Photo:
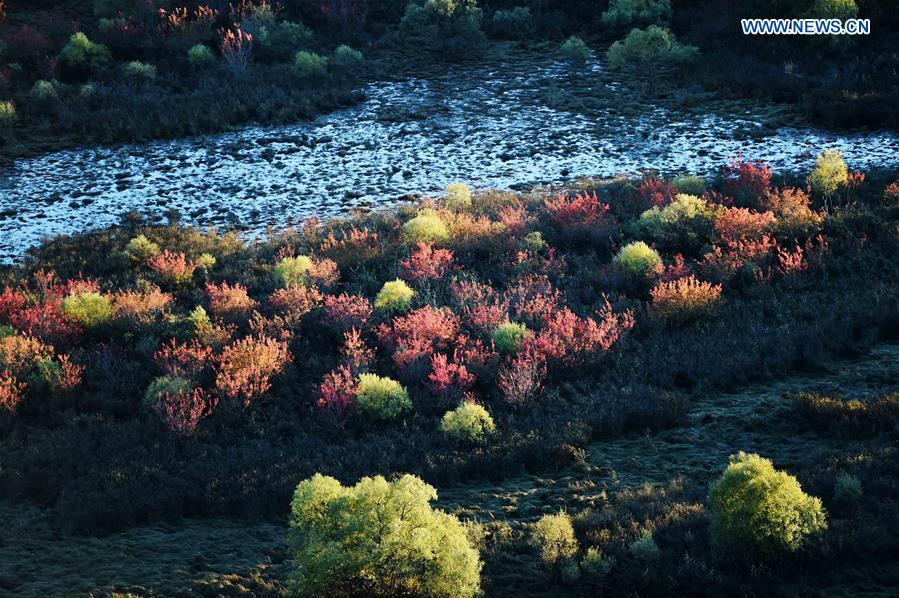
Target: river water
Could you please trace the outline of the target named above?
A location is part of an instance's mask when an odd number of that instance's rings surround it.
[[[823,148],[841,148],[852,169],[899,165],[899,136],[888,132],[837,134],[805,126],[784,108],[694,96],[680,92],[661,100],[646,100],[622,86],[595,61],[577,72],[551,59],[509,59],[491,64],[448,68],[428,78],[411,78],[368,84],[362,104],[301,123],[274,127],[252,126],[228,133],[184,139],[67,150],[17,161],[0,169],[0,261],[14,261],[43,238],[116,223],[121,213],[134,210],[158,214],[174,207],[192,224],[217,226],[238,225],[251,233],[313,216],[324,217],[389,204],[413,194],[437,192],[450,182],[463,181],[475,188],[512,188],[559,183],[577,178],[635,174],[649,167],[667,173],[711,174],[736,155],[769,161],[776,170],[807,170]]]

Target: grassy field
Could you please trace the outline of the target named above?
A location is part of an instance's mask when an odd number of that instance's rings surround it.
[[[691,548],[664,541],[685,520],[707,520],[704,503],[709,483],[723,471],[729,455],[739,450],[754,451],[773,460],[777,466],[795,474],[810,492],[825,495],[834,470],[858,472],[896,458],[896,445],[881,434],[857,438],[814,432],[798,416],[788,396],[798,392],[817,391],[860,400],[882,392],[895,391],[899,380],[899,344],[883,344],[862,356],[830,364],[774,382],[752,385],[737,393],[713,394],[696,398],[683,425],[655,433],[638,433],[587,445],[573,467],[541,475],[513,477],[498,484],[480,483],[439,489],[439,507],[483,524],[484,590],[491,596],[552,595],[559,591],[539,568],[536,553],[526,545],[527,526],[544,514],[566,510],[580,523],[603,516],[616,526],[651,526],[665,558],[682,558]],[[289,568],[285,525],[234,520],[186,520],[180,525],[141,527],[99,538],[67,536],[54,532],[39,508],[1,506],[0,513],[8,532],[0,545],[0,588],[17,594],[50,596],[131,594],[136,595],[272,595],[282,591]],[[858,564],[811,578],[797,570],[790,586],[776,588],[779,594],[816,589],[828,595],[894,595],[899,589],[899,567]],[[836,513],[830,524],[835,527],[858,525],[861,533],[872,523],[856,523]]]

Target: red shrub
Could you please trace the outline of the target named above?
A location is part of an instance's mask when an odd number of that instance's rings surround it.
[[[452,251],[447,249],[433,249],[433,243],[419,242],[416,250],[412,252],[408,260],[401,261],[402,272],[401,277],[410,282],[419,283],[429,280],[442,280],[449,272],[452,267],[454,257]]]
[[[596,317],[580,318],[565,306],[552,314],[546,321],[545,327],[535,336],[524,342],[531,345],[533,351],[564,366],[571,367],[592,361],[607,351],[633,327],[634,321],[631,312],[615,313],[607,302],[604,307],[596,312]]]
[[[608,214],[609,206],[599,202],[595,193],[591,194],[583,193],[572,198],[565,195],[558,195],[555,200],[545,200],[546,210],[552,224],[564,234],[564,241],[576,241],[585,240],[596,241],[607,240],[615,228],[614,220]]]
[[[728,196],[734,198],[736,205],[743,207],[751,207],[756,208],[760,207],[762,201],[768,193],[771,183],[773,172],[769,165],[762,161],[743,161],[742,156],[739,156],[729,164],[722,168],[724,193]]]
[[[790,286],[798,286],[804,274],[808,272],[813,266],[818,267],[822,266],[823,256],[828,247],[827,241],[820,235],[814,239],[809,239],[804,246],[796,246],[794,250],[788,251],[778,248],[776,256],[776,265],[775,269],[778,275],[783,279],[784,283]]]
[[[334,231],[330,231],[327,237],[323,240],[319,249],[321,254],[334,260],[342,267],[352,269],[369,260],[373,259],[379,255],[381,251],[379,235],[366,228],[359,229],[353,225],[349,230],[340,230],[336,236]]]
[[[35,337],[54,346],[66,345],[73,342],[79,337],[81,330],[69,322],[62,312],[60,306],[61,299],[53,299],[48,302],[27,306],[12,314],[9,318],[10,325],[27,335]]]
[[[217,360],[216,388],[223,396],[232,400],[240,400],[245,407],[249,407],[255,399],[269,390],[271,377],[282,372],[285,365],[293,360],[285,342],[264,337],[260,338],[246,337],[225,348]]]
[[[323,295],[314,287],[308,287],[304,285],[292,285],[277,290],[269,297],[269,301],[274,311],[282,315],[289,316],[291,320],[298,320],[322,303]]]
[[[501,323],[508,319],[509,305],[508,299],[501,297],[491,286],[473,281],[463,281],[453,282],[451,289],[463,321],[469,326],[484,333],[489,333]]]
[[[546,275],[531,275],[520,277],[507,291],[511,307],[517,318],[535,327],[547,319],[558,310],[562,302],[562,297],[560,292],[554,288]]]
[[[499,222],[505,226],[507,232],[515,236],[521,236],[535,224],[536,218],[527,211],[525,207],[518,205],[503,206],[498,215]]]
[[[0,372],[0,409],[12,413],[16,411],[19,403],[23,397],[26,387],[25,383],[20,383],[11,375],[7,372]]]
[[[193,261],[187,259],[184,253],[177,253],[166,250],[159,254],[152,257],[148,260],[148,266],[152,270],[164,281],[173,286],[187,283],[191,280],[198,265]]]
[[[166,393],[154,406],[154,410],[166,426],[172,431],[182,435],[189,435],[194,433],[201,419],[212,414],[219,400],[214,395],[206,393],[203,389],[198,388],[190,392],[175,394]]]
[[[441,397],[444,401],[457,400],[463,396],[464,392],[474,384],[476,377],[468,371],[465,365],[460,363],[455,359],[451,363],[445,354],[439,353],[431,356],[431,372],[428,376],[426,386],[433,393]]]
[[[24,378],[34,369],[39,361],[52,357],[52,348],[32,337],[17,335],[10,335],[0,339],[0,371],[4,371],[14,376]]]
[[[23,309],[26,303],[26,298],[22,293],[6,286],[0,294],[0,323],[9,323],[11,316]]]
[[[177,377],[193,381],[197,381],[202,373],[210,366],[212,358],[212,348],[201,344],[196,339],[186,343],[179,343],[176,339],[172,339],[166,343],[154,354],[153,359],[157,366],[165,373]]]
[[[73,390],[81,384],[83,375],[84,368],[78,365],[72,363],[68,355],[57,355],[57,362],[53,367],[44,369],[44,377],[45,381],[51,390],[57,392],[67,392]]]
[[[514,271],[524,274],[527,273],[546,276],[553,274],[559,275],[565,272],[567,265],[564,257],[557,254],[556,250],[551,247],[547,247],[544,252],[529,250],[516,252],[512,260],[511,266]]]
[[[348,365],[342,365],[337,369],[325,375],[319,387],[319,393],[320,397],[317,404],[326,414],[334,418],[342,419],[356,406],[356,398],[357,382],[352,370]]]
[[[424,375],[433,352],[447,348],[456,337],[460,326],[459,318],[447,308],[434,308],[429,305],[402,316],[396,317],[391,325],[383,324],[376,331],[380,342],[393,352],[393,361],[405,377],[417,379]]]
[[[492,343],[488,348],[481,340],[471,338],[464,334],[459,334],[455,341],[456,348],[454,352],[454,362],[465,365],[466,369],[474,375],[478,377],[483,377],[490,376],[494,373],[498,354],[493,350]]]
[[[211,283],[206,285],[206,292],[209,302],[210,311],[213,315],[226,321],[239,322],[248,320],[251,316],[251,312],[257,308],[257,302],[248,296],[247,289],[239,283],[232,285],[225,282],[217,285]]]
[[[727,242],[722,246],[715,246],[711,252],[704,255],[698,266],[705,277],[718,282],[725,282],[729,280],[746,265],[751,265],[757,268],[765,268],[777,247],[777,241],[767,235],[763,235],[760,239],[745,239]]]
[[[372,314],[372,306],[365,297],[343,293],[337,296],[330,295],[325,298],[324,306],[327,319],[331,325],[340,331],[347,331],[354,328],[362,329]]]
[[[755,212],[746,208],[728,208],[715,220],[715,228],[722,239],[735,241],[746,238],[757,239],[771,232],[776,220],[772,212]]]
[[[686,264],[682,254],[677,254],[672,258],[672,262],[665,265],[662,273],[660,279],[667,282],[679,279],[687,276],[691,274],[691,269]]]
[[[546,363],[542,356],[532,354],[526,351],[522,351],[502,368],[498,376],[498,387],[504,399],[511,404],[519,405],[527,403],[539,396],[547,373]]]
[[[356,373],[363,371],[371,364],[375,357],[375,351],[367,346],[359,331],[356,328],[344,333],[344,342],[341,348],[341,355],[344,360],[352,369]]]
[[[654,177],[644,178],[638,187],[631,192],[630,197],[634,212],[639,214],[652,207],[664,207],[669,204],[678,193],[677,188],[671,183],[662,179]]]

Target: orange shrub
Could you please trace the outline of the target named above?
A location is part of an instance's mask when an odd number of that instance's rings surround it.
[[[170,285],[174,286],[185,284],[191,280],[198,265],[193,261],[187,259],[184,253],[177,253],[166,250],[161,253],[148,259],[148,265],[160,278],[164,282]]]
[[[26,385],[17,381],[18,380],[7,372],[0,372],[0,409],[11,413],[15,412],[23,396]]]
[[[132,326],[148,325],[158,321],[165,315],[167,307],[172,300],[171,295],[154,287],[146,291],[119,291],[112,296],[112,302],[116,319]]]
[[[292,320],[297,320],[311,311],[322,303],[323,295],[315,288],[302,285],[292,285],[288,287],[276,290],[269,298],[269,302],[275,312],[288,317]]]
[[[770,232],[776,222],[773,212],[756,212],[746,208],[728,208],[715,220],[715,229],[723,240],[737,240],[745,238],[759,238]]]
[[[216,388],[222,396],[242,403],[244,407],[248,407],[269,389],[271,377],[282,372],[285,365],[292,360],[286,343],[265,337],[246,337],[225,348],[217,360]]]
[[[656,317],[675,323],[682,323],[708,313],[716,306],[720,299],[722,287],[705,281],[699,281],[693,275],[670,282],[661,282],[651,290],[651,298],[650,311]]]
[[[206,292],[209,302],[210,312],[216,317],[226,321],[239,322],[248,320],[251,316],[251,312],[257,308],[258,303],[248,296],[247,289],[239,283],[232,285],[225,282],[218,285],[210,283],[206,285]]]

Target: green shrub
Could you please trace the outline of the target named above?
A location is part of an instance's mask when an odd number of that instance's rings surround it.
[[[113,315],[113,306],[107,297],[97,292],[90,291],[70,295],[63,300],[61,308],[66,318],[73,322],[88,328],[103,324],[111,319]]]
[[[463,401],[456,409],[446,412],[441,420],[440,429],[443,434],[454,441],[473,444],[483,444],[495,431],[495,424],[489,412],[482,405],[469,401]]]
[[[452,209],[465,209],[470,207],[472,203],[471,193],[467,185],[463,183],[453,183],[446,186],[445,193],[446,191],[445,205]]]
[[[469,55],[483,47],[485,40],[481,27],[483,15],[476,0],[412,0],[408,5],[400,24],[400,33],[409,40],[422,44],[427,44],[432,49],[454,57]]]
[[[856,509],[863,495],[860,479],[850,474],[843,472],[838,475],[835,481],[834,488],[833,501],[836,506],[846,511],[852,511]]]
[[[98,72],[107,66],[111,59],[110,52],[104,45],[92,42],[83,32],[74,33],[60,53],[61,62],[72,68],[94,72]]]
[[[134,80],[150,81],[155,80],[157,73],[157,66],[137,61],[131,61],[123,66],[122,70],[124,77]]]
[[[197,260],[197,266],[205,270],[209,270],[214,267],[217,261],[215,257],[208,253],[202,253]]]
[[[720,209],[709,205],[705,199],[685,194],[678,194],[673,202],[664,208],[654,207],[644,212],[635,224],[635,233],[639,236],[651,239],[668,248],[681,250],[688,249],[697,249],[710,240],[714,232],[714,224]]]
[[[447,226],[433,210],[425,209],[419,212],[417,216],[406,222],[403,227],[403,235],[406,242],[411,245],[415,245],[420,242],[440,242],[447,241],[450,236]]]
[[[570,517],[564,511],[558,514],[542,516],[533,526],[531,534],[531,544],[540,551],[540,557],[543,563],[551,568],[561,565],[563,561],[573,558],[579,549]]]
[[[271,60],[282,61],[288,61],[301,48],[310,44],[314,39],[314,33],[303,24],[289,21],[281,21],[267,28],[267,35],[260,47],[260,56]]]
[[[150,259],[156,256],[160,253],[160,249],[159,245],[150,241],[145,235],[141,234],[130,240],[123,250],[124,255],[133,262],[145,265]]]
[[[362,53],[345,44],[341,44],[336,48],[332,62],[337,68],[344,69],[351,69],[360,66],[364,63],[364,57]]]
[[[193,391],[193,385],[187,380],[176,376],[166,375],[167,376],[158,377],[153,380],[145,392],[143,400],[143,405],[148,409],[152,409],[168,396],[184,395]]]
[[[273,269],[273,277],[275,281],[280,287],[285,288],[294,285],[300,285],[307,286],[309,279],[309,273],[314,269],[314,264],[311,258],[307,256],[296,256],[282,259]]]
[[[694,60],[698,55],[698,48],[677,42],[673,33],[666,29],[652,24],[645,30],[635,29],[630,32],[625,39],[614,42],[608,52],[609,67],[613,70],[627,69],[641,77],[652,90],[658,76],[672,71],[675,67]]]
[[[673,14],[670,0],[610,0],[608,8],[601,16],[603,24],[610,27],[622,28],[637,25],[647,25],[658,24],[669,20]]]
[[[630,243],[622,248],[617,254],[614,259],[614,263],[630,274],[637,276],[646,276],[653,273],[657,273],[662,268],[662,260],[657,251],[642,241]]]
[[[546,244],[540,231],[535,231],[528,234],[524,237],[524,243],[526,248],[534,251],[538,251],[544,248],[545,244]]]
[[[393,312],[400,312],[407,311],[411,306],[411,300],[415,295],[415,291],[404,281],[398,279],[384,284],[376,297],[374,304],[375,308]]]
[[[812,535],[827,528],[826,515],[819,499],[805,494],[797,480],[786,473],[775,470],[771,462],[757,455],[740,452],[738,456],[731,456],[730,463],[722,476],[712,484],[709,496],[713,530],[717,540],[740,551],[770,555],[783,551],[796,551]]]
[[[673,183],[679,193],[700,197],[703,196],[706,190],[706,185],[704,179],[698,176],[688,175],[676,177],[673,181]]]
[[[584,63],[590,58],[591,54],[590,50],[582,39],[576,36],[571,36],[561,45],[560,50],[561,54],[567,59],[576,63]]]
[[[830,201],[848,181],[848,167],[842,156],[842,152],[838,150],[825,150],[816,158],[816,166],[811,172],[808,180],[813,193]]]
[[[213,331],[213,324],[206,311],[202,306],[198,306],[189,313],[187,320],[191,327],[194,334],[197,335],[201,335]]]
[[[492,338],[496,351],[502,354],[509,355],[513,355],[518,353],[521,343],[532,334],[524,324],[507,321],[498,326],[493,333]]]
[[[0,101],[0,126],[5,127],[12,127],[17,121],[17,113],[15,105],[12,101]]]
[[[364,478],[353,487],[344,487],[335,479],[317,474],[298,485],[291,504],[289,542],[294,566],[289,582],[288,594],[299,596],[420,596],[469,598],[479,594],[481,562],[467,535],[464,527],[457,518],[432,508],[429,502],[438,498],[435,489],[414,476],[405,475],[390,483],[382,477]]]
[[[315,79],[324,77],[327,72],[328,59],[318,54],[306,51],[300,51],[296,53],[294,60],[294,67],[300,77],[307,79]]]
[[[490,25],[491,32],[499,37],[509,39],[522,39],[534,33],[535,27],[531,10],[527,7],[520,6],[507,10],[500,9],[493,14]]]
[[[629,547],[629,551],[636,559],[647,562],[657,559],[661,552],[654,540],[651,532],[647,530],[637,539],[632,542]]]
[[[45,107],[51,106],[59,101],[58,84],[56,81],[37,80],[34,84],[29,92],[29,99],[38,104]]]
[[[359,377],[356,395],[357,407],[361,415],[377,420],[388,420],[395,419],[412,408],[412,403],[405,388],[398,382],[392,379],[368,373],[363,373]]]
[[[210,48],[202,44],[196,44],[189,49],[187,55],[188,62],[190,66],[196,69],[201,69],[209,67],[216,62],[216,57]]]
[[[580,568],[583,576],[589,580],[595,582],[600,582],[610,573],[614,563],[611,559],[606,557],[600,549],[593,547],[589,547],[586,552],[580,563]]]

